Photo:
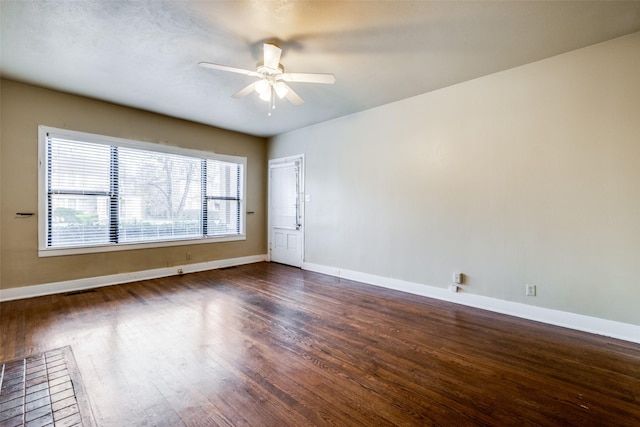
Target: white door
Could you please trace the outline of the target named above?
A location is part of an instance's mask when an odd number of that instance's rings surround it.
[[[269,229],[270,261],[301,267],[303,260],[303,216],[302,207],[303,172],[302,168],[303,162],[303,157],[290,158],[273,160],[269,161]]]

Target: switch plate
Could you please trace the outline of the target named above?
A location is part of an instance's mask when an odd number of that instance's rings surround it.
[[[526,296],[536,296],[536,285],[530,284],[526,284]]]
[[[462,284],[463,280],[463,274],[458,272],[456,272],[455,274],[454,272],[453,279],[454,283],[458,284]]]

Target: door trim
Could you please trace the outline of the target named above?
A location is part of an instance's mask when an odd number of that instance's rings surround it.
[[[271,263],[272,233],[271,194],[271,167],[280,164],[298,161],[300,162],[300,186],[299,190],[300,206],[300,211],[301,225],[299,230],[300,234],[301,258],[302,263],[304,264],[305,256],[305,227],[306,229],[305,212],[305,158],[303,153],[296,155],[273,159],[269,160],[268,164],[267,203],[267,219],[268,217],[267,230],[268,237],[267,241],[268,245],[267,250],[267,261]]]

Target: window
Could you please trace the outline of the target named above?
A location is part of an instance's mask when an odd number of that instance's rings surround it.
[[[244,239],[244,176],[245,158],[196,151],[44,127],[40,127],[41,178],[40,183],[40,256],[46,256],[193,243]]]

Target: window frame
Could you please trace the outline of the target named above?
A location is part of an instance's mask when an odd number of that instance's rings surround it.
[[[247,157],[224,155],[211,152],[155,143],[139,141],[39,125],[38,131],[38,257],[45,257],[118,251],[200,244],[205,244],[246,240],[246,191]],[[206,159],[234,163],[241,165],[240,178],[240,229],[238,235],[216,236],[201,236],[194,238],[163,240],[145,242],[94,244],[82,246],[48,247],[48,164],[47,141],[49,135],[61,138],[96,144],[129,148],[193,157],[202,160]]]

